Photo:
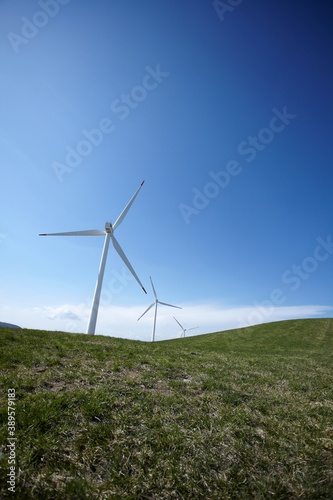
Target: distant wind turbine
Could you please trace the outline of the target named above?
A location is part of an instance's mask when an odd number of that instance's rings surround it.
[[[153,291],[155,298],[155,300],[145,311],[138,319],[139,320],[155,305],[154,319],[152,335],[152,342],[156,341],[155,340],[156,321],[158,304],[160,304],[172,307],[181,309],[181,307],[162,302],[158,300],[157,296],[152,280],[151,276],[150,279]]]
[[[173,317],[180,327],[181,327],[182,331],[181,337],[185,338],[185,333],[190,330],[200,328],[198,327],[187,328],[185,330],[178,320],[174,317]]]
[[[114,224],[107,222],[105,224],[105,230],[89,230],[70,232],[42,234],[38,236],[96,236],[105,235],[104,245],[102,253],[98,275],[94,294],[91,312],[87,330],[87,334],[94,335],[96,326],[99,304],[102,286],[102,285],[110,239],[112,240],[113,246],[128,268],[145,293],[147,293],[141,282],[113,234],[114,232],[123,220],[144,183],[144,180],[119,216]]]

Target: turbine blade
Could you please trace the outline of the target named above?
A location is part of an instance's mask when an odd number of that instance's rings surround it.
[[[182,329],[183,331],[183,327],[178,320],[174,317],[173,317],[178,324]]]
[[[112,233],[111,232],[111,237],[113,245],[115,249],[126,265],[130,271],[145,293],[147,293],[141,282],[138,277],[134,270],[123,251],[119,244]]]
[[[194,327],[186,329],[186,331],[199,328],[198,326],[196,327]]]
[[[96,236],[105,235],[106,233],[105,231],[95,230],[85,230],[83,231],[66,232],[56,233],[47,233],[39,234],[39,236]]]
[[[153,294],[154,292],[155,299],[157,299],[157,295],[152,281],[152,278],[150,277],[151,284],[153,289]]]
[[[115,230],[120,224],[123,220],[131,206],[144,183],[144,181],[143,180],[141,184],[130,200],[116,221],[113,225],[113,230]]]
[[[152,303],[145,311],[138,319],[137,321],[141,319],[154,305],[156,303]]]
[[[176,308],[182,309],[182,307],[177,306],[162,302],[158,301],[158,303],[168,306]]]

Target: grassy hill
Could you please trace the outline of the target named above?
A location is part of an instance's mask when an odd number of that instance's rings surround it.
[[[1,329],[1,354],[0,363],[2,382],[0,423],[1,497],[25,499],[264,499],[333,499],[333,373],[332,369],[333,319],[311,319],[273,323],[237,330],[151,344],[114,338],[27,330]],[[7,388],[15,388],[16,450],[16,493],[7,491],[8,467]]]

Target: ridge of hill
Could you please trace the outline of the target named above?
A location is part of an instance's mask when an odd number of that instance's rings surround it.
[[[11,328],[22,328],[17,325],[12,324],[4,322],[0,322],[0,327]]]

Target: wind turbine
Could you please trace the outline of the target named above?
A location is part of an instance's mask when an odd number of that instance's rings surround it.
[[[151,284],[153,289],[154,297],[155,295],[155,300],[145,311],[138,319],[139,320],[155,305],[154,319],[152,335],[152,342],[156,341],[155,340],[156,321],[158,304],[160,304],[172,307],[181,309],[181,307],[162,302],[158,300],[157,296],[152,280],[151,276],[150,278]]]
[[[195,327],[184,329],[183,327],[178,320],[174,317],[173,317],[180,327],[181,327],[182,331],[181,337],[185,338],[185,335],[186,331],[199,328],[200,327]]]
[[[90,317],[87,329],[87,334],[94,335],[96,326],[99,304],[102,286],[102,285],[110,239],[112,242],[115,249],[130,271],[145,293],[147,293],[141,282],[116,239],[113,233],[122,222],[144,183],[143,181],[113,225],[111,222],[105,222],[105,231],[99,230],[89,230],[70,232],[42,234],[38,236],[98,236],[103,235],[105,236],[103,249],[99,269],[94,295]]]

